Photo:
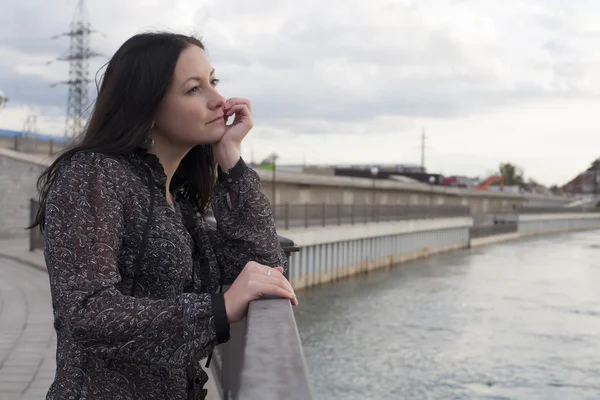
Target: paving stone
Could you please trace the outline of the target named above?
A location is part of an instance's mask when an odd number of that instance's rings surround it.
[[[44,399],[54,379],[56,364],[55,358],[56,350],[56,336],[54,331],[52,310],[47,273],[0,257],[0,400],[25,400]]]

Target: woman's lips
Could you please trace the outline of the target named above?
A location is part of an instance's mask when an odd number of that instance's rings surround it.
[[[212,123],[220,120],[224,121],[225,117],[224,119],[224,115],[221,116],[216,118],[208,122],[207,124],[211,124]]]

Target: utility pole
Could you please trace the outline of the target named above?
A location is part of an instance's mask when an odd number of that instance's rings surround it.
[[[424,126],[422,130],[421,141],[421,166],[424,172],[425,168],[425,151],[426,145],[425,147],[426,140],[425,129]]]
[[[276,198],[276,162],[279,157],[280,156],[273,152],[270,156],[270,158],[272,162],[272,202],[273,214],[274,218],[275,218],[277,214],[276,209],[277,205]]]
[[[90,45],[90,34],[94,32],[89,21],[85,7],[84,0],[78,0],[77,7],[71,24],[70,31],[64,33],[53,37],[54,39],[65,36],[70,38],[70,45],[69,52],[56,60],[61,61],[65,61],[69,62],[69,80],[50,85],[54,87],[60,84],[66,84],[69,88],[68,93],[68,97],[65,130],[64,135],[71,141],[76,140],[83,132],[86,123],[84,114],[88,106],[88,84],[92,82],[89,78],[89,60],[94,57],[101,55],[91,50]]]
[[[424,173],[425,171],[425,155],[426,149],[430,148],[430,147],[426,145],[426,143],[427,137],[425,132],[425,128],[423,126],[422,130],[421,139],[420,152],[421,150],[421,167]]]

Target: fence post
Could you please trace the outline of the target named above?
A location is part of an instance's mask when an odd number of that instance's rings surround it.
[[[305,228],[308,228],[309,224],[308,219],[308,202],[305,202]]]
[[[285,229],[288,230],[289,228],[289,204],[287,201],[285,204]]]
[[[299,249],[291,239],[284,237],[278,235],[278,240],[282,248],[286,255],[288,262],[288,269],[284,272],[284,276],[289,280],[291,265],[291,253],[300,251]]]

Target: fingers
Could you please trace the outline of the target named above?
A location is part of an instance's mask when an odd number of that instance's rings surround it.
[[[283,275],[283,267],[276,267],[271,269],[271,276],[265,276],[267,282],[276,285],[285,289],[294,295],[294,298],[291,299],[292,305],[297,306],[299,302],[295,295],[295,292],[291,284]]]
[[[240,105],[235,105],[230,108],[226,109],[225,114],[228,117],[234,114],[237,116],[247,116],[247,117],[251,116],[251,112],[247,105],[243,104],[238,104]]]
[[[246,105],[249,111],[252,112],[252,106],[250,100],[242,98],[238,98],[234,97],[227,100],[224,107],[226,110],[236,105]]]
[[[261,293],[255,293],[256,297],[252,297],[257,298],[265,296],[275,296],[285,298],[289,298],[295,307],[299,304],[297,299],[295,296],[295,292],[289,281],[282,275],[283,269],[282,267],[277,267],[273,268],[253,262],[250,262],[247,266],[252,276],[249,283],[263,285],[261,288]],[[266,289],[268,293],[263,293]],[[269,292],[269,290],[274,291],[276,292]],[[268,274],[270,270],[271,275]]]
[[[281,276],[282,275],[278,276],[270,275],[272,276],[265,276],[260,280],[263,282],[272,284],[283,288],[293,294],[295,294],[294,290],[289,282],[285,277]]]
[[[277,285],[289,291],[294,294],[294,290],[289,281],[283,276],[282,272],[283,268],[279,267],[272,268],[267,266],[261,266],[261,270],[265,270],[265,272],[259,275],[259,279],[263,282],[265,282]]]
[[[299,303],[294,290],[290,283],[285,277],[282,276],[279,278],[276,277],[275,279],[279,279],[279,282],[275,284],[283,285],[284,288],[291,293],[292,293],[293,297],[291,300],[293,305],[297,306]],[[273,278],[272,276],[268,278]]]
[[[270,283],[258,281],[254,281],[250,283],[253,291],[255,292],[258,298],[268,296],[278,297],[293,300],[295,299],[295,295],[287,290],[279,286]]]

